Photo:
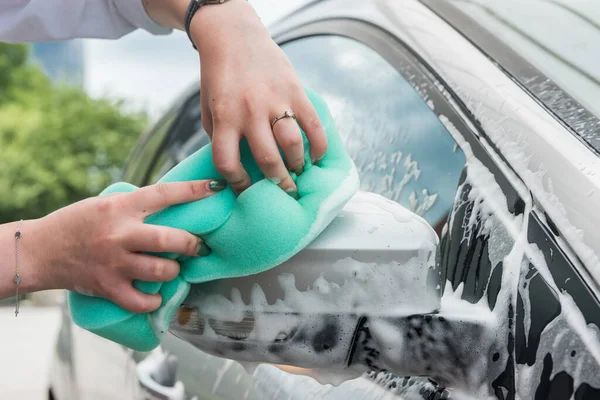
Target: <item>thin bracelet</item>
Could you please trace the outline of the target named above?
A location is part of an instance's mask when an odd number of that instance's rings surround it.
[[[13,281],[16,286],[16,300],[15,317],[18,317],[20,303],[19,300],[19,287],[21,279],[19,272],[19,241],[21,237],[21,233],[20,230],[23,220],[20,220],[19,224],[15,233],[15,275]]]

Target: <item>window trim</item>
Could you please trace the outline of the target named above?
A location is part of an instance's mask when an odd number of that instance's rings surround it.
[[[445,21],[456,30],[475,47],[492,61],[524,91],[532,97],[538,104],[558,121],[563,127],[580,141],[591,151],[600,158],[600,118],[588,110],[568,93],[514,50],[499,39],[450,2],[433,0],[418,0],[440,18]],[[555,104],[556,94],[560,94],[560,104]]]

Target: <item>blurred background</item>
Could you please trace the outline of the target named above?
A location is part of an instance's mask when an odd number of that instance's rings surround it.
[[[118,40],[77,40],[16,45],[0,42],[0,194],[0,223],[41,217],[57,209],[96,194],[119,177],[121,169],[133,145],[139,137],[184,90],[199,80],[199,58],[184,32],[175,32],[166,36],[153,36],[143,31],[136,31]],[[58,306],[64,297],[62,291],[50,291],[22,297],[22,311],[16,319],[14,315],[15,298],[0,300],[0,357],[0,399],[45,400],[49,363],[58,330],[60,314]],[[251,0],[265,25],[271,24],[283,13],[298,6],[304,0]]]

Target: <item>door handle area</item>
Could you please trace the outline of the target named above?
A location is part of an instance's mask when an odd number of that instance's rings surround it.
[[[163,353],[160,347],[139,363],[136,369],[139,386],[139,391],[138,400],[186,400],[183,382],[177,380],[177,372],[178,364],[177,357],[171,354]]]

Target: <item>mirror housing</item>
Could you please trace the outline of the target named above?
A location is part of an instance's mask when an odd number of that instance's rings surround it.
[[[218,356],[245,361],[257,361],[283,364],[290,363],[302,367],[328,366],[346,363],[356,328],[363,315],[377,315],[383,317],[433,312],[440,307],[439,271],[436,264],[437,235],[425,220],[399,205],[376,194],[359,192],[318,238],[296,256],[273,269],[253,276],[195,284],[170,325],[171,332],[207,352]]]
[[[442,311],[441,280],[438,259],[438,237],[430,225],[422,218],[398,204],[376,194],[359,192],[350,201],[324,232],[299,254],[275,268],[256,275],[192,285],[191,291],[169,325],[171,333],[209,354],[242,362],[258,362],[320,370],[350,373],[356,376],[368,371],[392,371],[401,375],[431,376],[443,382],[465,384],[472,380],[473,368],[486,372],[487,358],[481,356],[490,344],[492,323],[490,313],[472,315],[467,307]],[[456,344],[448,349],[447,338]]]

